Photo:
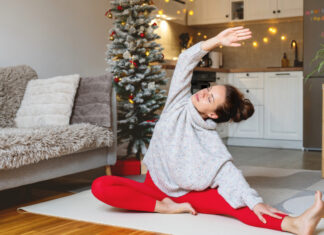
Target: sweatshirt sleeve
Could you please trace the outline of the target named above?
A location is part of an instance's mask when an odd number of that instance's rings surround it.
[[[166,112],[171,109],[180,101],[190,96],[191,96],[191,82],[193,70],[199,62],[203,56],[209,52],[202,49],[201,46],[202,40],[184,51],[179,55],[177,63],[172,77],[168,95],[163,111]]]
[[[234,165],[232,161],[227,161],[222,167],[217,175],[213,184],[215,188],[218,184],[218,192],[232,207],[236,209],[240,207],[248,206],[252,211],[256,204],[264,202],[263,200],[253,188],[251,188],[245,179],[241,171]]]

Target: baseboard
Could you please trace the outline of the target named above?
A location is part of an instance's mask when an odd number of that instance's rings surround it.
[[[223,138],[223,142],[227,145],[232,146],[239,146],[260,147],[277,148],[290,149],[294,149],[303,150],[303,143],[302,141],[294,140],[280,140],[266,139],[246,138],[241,138],[230,137],[226,138]]]

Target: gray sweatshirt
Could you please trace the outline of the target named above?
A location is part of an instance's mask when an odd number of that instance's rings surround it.
[[[172,79],[166,103],[159,119],[155,126],[149,147],[144,157],[143,162],[147,167],[154,183],[160,190],[169,196],[174,197],[182,196],[191,191],[202,191],[209,187],[218,189],[219,194],[234,208],[248,206],[251,210],[257,203],[264,202],[256,191],[249,186],[240,170],[236,168],[232,161],[232,157],[215,129],[217,124],[213,121],[209,119],[205,120],[201,117],[191,100],[191,81],[193,70],[204,55],[209,53],[201,48],[201,41],[180,54],[178,60]]]

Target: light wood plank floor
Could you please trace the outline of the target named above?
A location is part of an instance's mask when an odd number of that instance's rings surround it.
[[[3,191],[0,192],[0,234],[90,234],[122,234],[142,235],[161,234],[157,233],[130,229],[113,226],[108,226],[64,219],[27,213],[17,213],[16,208],[25,205],[34,204],[44,201],[66,196],[73,194],[71,191],[89,187],[94,179],[105,174],[105,168],[103,167],[89,171],[29,185]],[[304,152],[297,150],[290,150],[267,148],[235,147],[230,146],[229,150],[233,156],[237,166],[244,165],[285,168],[302,169],[321,170],[321,152]]]

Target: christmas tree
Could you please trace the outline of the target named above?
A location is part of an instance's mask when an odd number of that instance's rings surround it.
[[[150,15],[151,12],[157,9],[151,0],[112,0],[111,3],[112,8],[106,12],[106,16],[111,19],[114,17],[114,26],[109,32],[112,43],[107,45],[107,63],[111,66],[108,70],[112,72],[114,77],[113,86],[117,94],[118,122],[118,144],[128,142],[127,153],[128,156],[134,154],[138,160],[146,153],[147,147],[150,141],[154,127],[159,117],[155,112],[165,104],[166,99],[165,90],[158,88],[167,83],[166,73],[162,68],[161,63],[165,63],[161,45],[154,41],[161,37],[153,32],[158,28],[157,23],[152,21],[156,18]]]

